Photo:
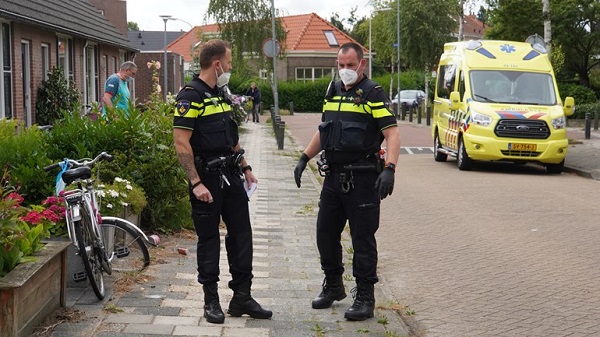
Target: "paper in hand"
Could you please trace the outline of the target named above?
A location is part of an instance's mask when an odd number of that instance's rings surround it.
[[[257,188],[257,184],[256,183],[252,183],[249,185],[247,180],[245,180],[243,184],[247,194],[248,198],[250,198],[256,189]]]

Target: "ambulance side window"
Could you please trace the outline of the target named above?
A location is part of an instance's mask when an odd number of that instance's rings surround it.
[[[451,93],[455,88],[456,70],[456,66],[452,64],[440,66],[440,70],[438,75],[437,88],[438,97],[440,98],[449,99]]]
[[[464,76],[464,72],[460,71],[459,74],[459,79],[458,90],[460,94],[461,101],[464,101],[465,97],[464,98],[465,90],[465,85]]]

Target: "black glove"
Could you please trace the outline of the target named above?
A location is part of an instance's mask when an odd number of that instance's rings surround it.
[[[303,153],[300,158],[294,170],[294,176],[297,187],[300,188],[301,184],[301,179],[302,173],[305,169],[309,160],[308,156],[307,155]]]
[[[392,194],[393,190],[394,182],[394,176],[395,172],[389,168],[385,168],[380,174],[375,183],[375,188],[378,192],[379,196],[381,200]]]

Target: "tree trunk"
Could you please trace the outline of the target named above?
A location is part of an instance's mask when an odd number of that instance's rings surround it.
[[[544,31],[544,41],[546,45],[547,50],[550,57],[551,59],[551,45],[552,41],[551,30],[551,22],[550,15],[549,0],[542,0],[543,9]]]
[[[464,37],[464,0],[460,0],[459,3],[459,20],[458,37],[458,41],[463,41]]]

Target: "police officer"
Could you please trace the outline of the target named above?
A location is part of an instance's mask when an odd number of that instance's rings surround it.
[[[272,317],[272,312],[264,309],[251,297],[252,263],[253,247],[247,195],[243,186],[240,171],[249,183],[255,183],[259,180],[252,174],[252,168],[241,155],[237,125],[233,118],[233,112],[226,98],[228,92],[227,85],[232,67],[232,56],[230,44],[221,40],[211,40],[201,44],[200,57],[200,74],[195,76],[177,95],[173,131],[175,147],[179,161],[186,173],[188,179],[193,222],[198,237],[197,248],[198,280],[203,286],[205,303],[204,308],[204,316],[209,323],[224,323],[224,314],[220,306],[217,285],[219,278],[220,239],[219,226],[221,216],[228,232],[225,239],[229,268],[232,278],[228,285],[234,293],[228,309],[229,314],[236,317],[246,314],[253,318],[266,319]]]
[[[366,64],[361,47],[355,43],[345,43],[340,47],[337,57],[337,63],[340,80],[331,83],[324,101],[322,123],[301,156],[294,171],[296,183],[300,188],[302,174],[309,160],[323,150],[319,168],[326,173],[320,198],[317,226],[317,244],[320,255],[321,267],[325,274],[322,291],[311,303],[314,309],[330,308],[333,302],[346,298],[342,277],[344,270],[342,258],[341,234],[348,219],[353,247],[353,273],[356,283],[354,302],[344,315],[347,320],[364,320],[374,316],[374,284],[378,282],[377,269],[378,255],[375,234],[379,226],[380,201],[393,192],[395,167],[399,155],[400,139],[396,121],[390,110],[390,101],[382,88],[363,74]],[[387,144],[387,155],[383,161],[378,154],[384,137]]]

